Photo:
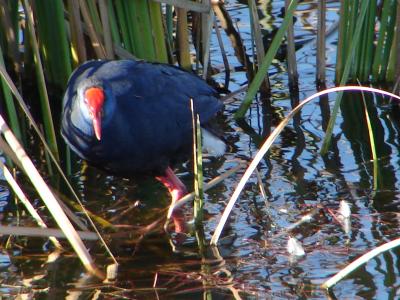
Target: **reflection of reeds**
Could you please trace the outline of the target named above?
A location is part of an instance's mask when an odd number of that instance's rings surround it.
[[[237,112],[234,114],[237,119],[243,118],[245,114],[249,108],[252,102],[264,79],[268,69],[280,46],[284,35],[293,17],[293,14],[297,5],[298,1],[293,0],[287,8],[286,13],[281,26],[277,32],[263,60],[259,66],[259,68],[250,85],[246,96]]]
[[[252,37],[253,37],[254,43],[256,46],[255,53],[256,51],[256,59],[253,67],[256,71],[258,67],[258,63],[262,62],[264,58],[265,52],[262,36],[256,4],[254,0],[250,0],[249,3],[250,16]],[[270,91],[270,86],[268,73],[266,73],[264,83],[265,84],[261,85],[261,89],[263,89],[263,87],[265,91],[269,93]]]
[[[229,201],[211,239],[211,245],[217,245],[219,238],[231,212],[244,187],[250,178],[257,166],[268,151],[273,143],[292,118],[307,104],[314,99],[332,92],[355,91],[364,91],[376,93],[392,97],[400,100],[400,97],[391,93],[381,90],[367,87],[355,86],[344,86],[327,89],[314,94],[304,100],[298,105],[281,121],[264,142],[243,175]]]

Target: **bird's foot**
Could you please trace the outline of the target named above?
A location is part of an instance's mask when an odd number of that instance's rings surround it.
[[[173,205],[181,199],[187,192],[186,188],[182,181],[178,178],[169,166],[166,171],[164,176],[157,176],[156,179],[160,181],[168,190],[171,195],[171,205]],[[171,216],[173,220],[175,227],[175,233],[183,233],[187,232],[187,227],[185,221],[183,210],[179,208],[174,210]]]
[[[172,204],[174,204],[180,200],[187,192],[186,188],[184,189],[179,189],[173,188],[175,189],[169,190],[169,191],[171,195],[172,200],[171,201]]]
[[[175,232],[184,234],[187,233],[187,226],[183,212],[181,209],[176,209],[171,216],[172,219],[174,224]]]
[[[168,190],[170,193],[172,197],[172,203],[176,202],[181,198],[187,193],[187,189],[183,183],[176,175],[170,167],[168,167],[165,172],[165,176],[157,176],[156,179],[160,181]]]

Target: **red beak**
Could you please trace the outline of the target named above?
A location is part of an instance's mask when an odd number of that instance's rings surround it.
[[[98,87],[90,87],[92,88],[88,88],[85,92],[85,98],[92,118],[93,126],[96,138],[99,140],[101,139],[101,122],[103,106],[105,97],[103,89]]]

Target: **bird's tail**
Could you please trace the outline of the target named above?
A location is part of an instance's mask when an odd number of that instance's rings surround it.
[[[226,148],[226,144],[220,139],[209,131],[201,127],[202,131],[202,143],[203,151],[204,151],[210,154],[210,155],[218,157],[223,155],[225,152]]]

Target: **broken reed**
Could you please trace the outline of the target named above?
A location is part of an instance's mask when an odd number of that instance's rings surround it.
[[[357,0],[355,1],[341,1],[340,12],[339,37],[338,42],[336,72],[336,82],[342,81],[346,64],[351,64],[348,80],[365,82],[369,81],[376,82],[393,82],[395,79],[395,70],[397,54],[397,46],[399,38],[399,28],[395,29],[396,22],[400,16],[396,16],[397,6],[397,0],[381,1],[382,8],[377,7],[377,0],[369,0],[363,1]],[[361,26],[360,37],[356,42],[353,59],[350,59],[351,53],[351,49],[350,44],[353,43],[357,26]],[[367,6],[365,14],[361,8],[363,5]],[[379,30],[375,32],[377,26]]]
[[[201,129],[199,115],[195,113],[194,107],[192,99],[190,99],[190,106],[192,115],[193,147],[193,157],[194,179],[194,221],[197,228],[202,228],[203,217],[204,195],[203,169],[202,154],[202,142]]]

